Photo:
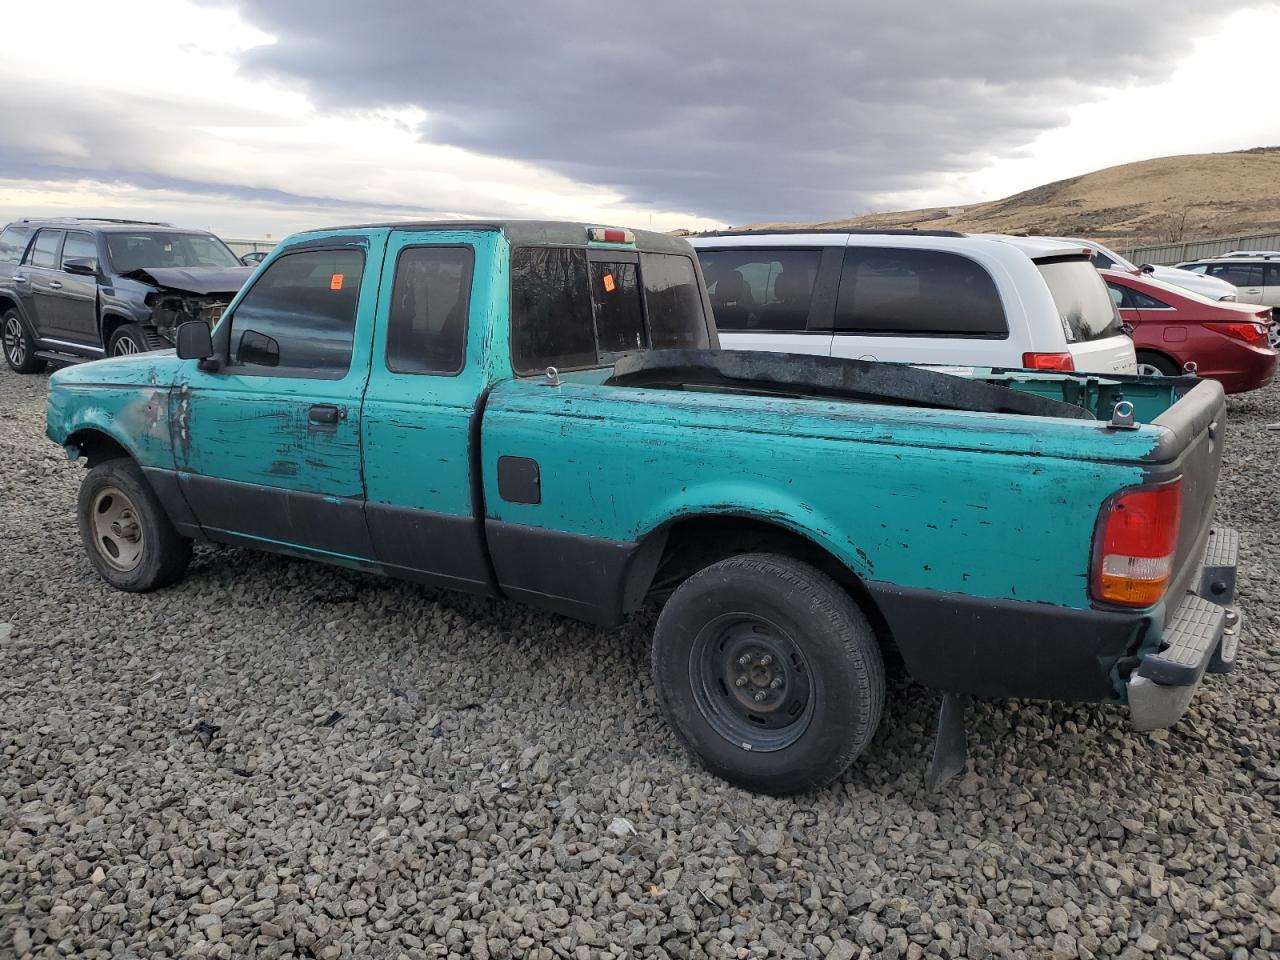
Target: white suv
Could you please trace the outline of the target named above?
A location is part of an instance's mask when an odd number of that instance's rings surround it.
[[[1135,351],[1105,286],[1091,262],[1089,248],[1042,239],[920,231],[891,232],[727,234],[690,238],[702,265],[722,345],[729,348],[815,354],[916,364],[1072,370],[1101,373],[1136,373]]]

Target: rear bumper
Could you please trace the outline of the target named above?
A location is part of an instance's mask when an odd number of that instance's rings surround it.
[[[1139,731],[1170,727],[1184,714],[1205,672],[1226,673],[1232,670],[1237,649],[1241,619],[1234,606],[1239,536],[1231,528],[1215,527],[1210,532],[1198,576],[1165,626],[1157,648],[1143,655],[1126,684],[1132,722]]]

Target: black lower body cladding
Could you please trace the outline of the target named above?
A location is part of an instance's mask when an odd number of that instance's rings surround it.
[[[1146,622],[1138,613],[1070,609],[1046,604],[986,599],[936,591],[904,588],[874,581],[868,585],[913,678],[928,686],[951,692],[1005,698],[1014,697],[1092,702],[1117,699],[1112,674],[1117,663],[1135,651]]]

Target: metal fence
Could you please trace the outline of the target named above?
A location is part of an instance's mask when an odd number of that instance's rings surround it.
[[[1255,249],[1280,250],[1280,233],[1270,233],[1141,246],[1121,250],[1124,256],[1136,264],[1149,263],[1159,265],[1169,265],[1185,261],[1220,255],[1238,249]]]
[[[277,241],[267,240],[224,239],[228,247],[239,257],[251,252],[268,251],[277,245]]]

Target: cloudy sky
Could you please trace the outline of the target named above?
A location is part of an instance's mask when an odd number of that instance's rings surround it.
[[[1050,4],[1020,0],[909,0],[891,5],[848,0],[603,3],[578,0],[353,3],[349,0],[59,0],[55,3],[6,5],[7,54],[0,62],[0,217],[59,213],[151,217],[214,229],[228,237],[265,237],[333,223],[429,216],[549,216],[670,229],[778,219],[814,220],[882,210],[989,199],[1096,168],[1153,156],[1280,144],[1280,110],[1269,108],[1280,28],[1280,0],[1168,0],[1156,6],[1089,0]]]

